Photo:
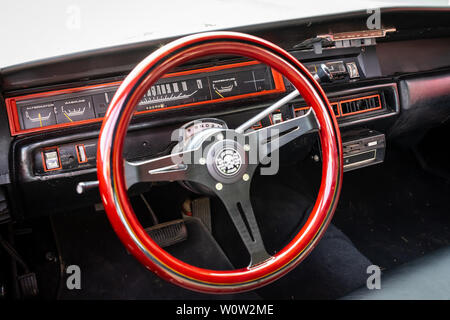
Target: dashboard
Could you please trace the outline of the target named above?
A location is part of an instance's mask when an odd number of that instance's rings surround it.
[[[242,99],[290,91],[294,89],[277,71],[256,61],[243,62],[168,74],[149,89],[136,107],[135,116],[178,108],[189,107]],[[112,82],[103,84],[59,90],[7,98],[6,104],[12,136],[29,133],[44,131],[95,122],[101,122],[106,113],[109,104],[121,82]],[[363,99],[357,98],[333,103],[334,110],[337,117],[370,111],[383,108],[380,94],[374,94]],[[325,63],[335,79],[355,79],[360,78],[360,72],[356,62],[330,61]],[[309,63],[305,66],[314,76],[320,63]]]
[[[248,61],[207,68],[203,68],[169,74],[154,85],[147,91],[136,108],[134,119],[135,123],[144,124],[148,123],[148,116],[158,117],[168,113],[169,119],[173,119],[173,115],[179,114],[184,115],[187,110],[199,117],[202,107],[209,107],[204,112],[210,115],[209,110],[231,114],[223,116],[229,124],[236,123],[235,117],[246,119],[239,112],[243,109],[238,105],[252,105],[258,102],[267,104],[292,91],[294,87],[276,71],[256,61]],[[21,96],[6,99],[10,122],[11,135],[26,135],[32,133],[43,133],[70,127],[79,128],[87,124],[101,122],[120,82],[115,82]],[[86,139],[73,138],[65,139],[60,137],[55,140],[49,139],[30,144],[22,149],[22,156],[30,160],[31,165],[24,168],[26,173],[23,177],[30,181],[37,179],[57,179],[68,175],[80,175],[96,168],[97,137]],[[343,127],[382,118],[395,116],[399,110],[399,100],[397,86],[394,82],[354,88],[329,93],[330,104],[337,119]],[[357,59],[347,58],[346,63],[341,59],[305,64],[313,74],[320,63],[332,66],[331,71],[336,80],[345,83],[364,76],[363,67]],[[284,106],[253,125],[250,130],[254,130],[306,114],[310,107],[300,98]],[[163,151],[165,147],[144,147],[129,140],[136,140],[149,145],[153,139],[151,134],[147,133],[137,138],[129,139],[125,147],[128,161],[151,157],[156,151]],[[166,138],[166,146],[170,144],[169,129]],[[260,108],[256,107],[250,112],[255,112]],[[354,65],[357,69],[355,78]],[[131,137],[137,133],[130,133]]]
[[[223,111],[228,110],[234,112],[238,111],[237,104],[251,104],[255,101],[269,102],[295,89],[290,82],[273,69],[256,61],[244,61],[216,66],[169,73],[150,88],[141,99],[135,110],[134,121],[145,123],[148,115],[157,113],[162,114],[172,111],[188,110],[195,113],[203,107],[208,107]],[[24,136],[34,133],[43,133],[72,127],[77,128],[94,123],[101,123],[109,105],[121,81],[63,89],[10,97],[5,99],[12,136]],[[82,174],[96,167],[97,140],[93,138],[66,142],[62,140],[54,144],[40,141],[24,148],[26,158],[31,159],[31,165],[26,168],[27,180],[42,179],[56,179],[67,174]],[[343,90],[329,94],[330,103],[336,116],[343,125],[369,120],[378,117],[394,116],[400,108],[396,83],[385,83],[351,90]],[[367,77],[363,62],[357,56],[334,60],[329,60],[304,63],[308,70],[314,75],[319,65],[323,63],[329,68],[335,82],[347,83]],[[294,118],[305,114],[309,108],[301,99],[297,99],[252,126],[253,130]],[[152,156],[152,152],[144,152],[128,156],[129,160]]]
[[[378,164],[384,156],[384,151],[363,149],[375,139],[383,148],[389,140],[417,130],[434,126],[450,116],[450,55],[442,53],[450,51],[450,25],[447,11],[437,10],[427,12],[384,10],[382,23],[397,30],[372,42],[342,40],[339,46],[321,48],[303,47],[304,39],[315,39],[317,35],[332,34],[337,37],[340,31],[366,29],[364,18],[358,25],[355,17],[366,17],[364,12],[243,27],[234,29],[267,39],[285,48],[314,74],[320,64],[326,64],[334,76],[334,82],[322,85],[341,129],[345,151],[352,152],[365,161],[364,155],[372,155]],[[96,161],[97,139],[102,121],[118,87],[130,70],[150,52],[172,39],[163,39],[138,44],[15,66],[1,70],[1,90],[0,101],[4,110],[0,114],[0,146],[9,152],[0,155],[0,185],[11,185],[16,195],[27,197],[29,204],[18,204],[23,215],[38,214],[99,202],[98,192],[93,191],[80,195],[75,192],[77,182],[96,180]],[[129,160],[139,160],[166,153],[170,150],[171,132],[189,121],[201,118],[218,118],[226,122],[229,127],[237,126],[294,89],[290,83],[275,70],[258,62],[240,57],[216,56],[194,61],[177,69],[163,77],[146,92],[136,108],[125,144],[124,157]],[[254,130],[303,115],[310,108],[300,96],[255,124],[250,130]],[[300,141],[297,145],[312,147],[314,140]],[[411,21],[424,21],[420,32]],[[41,201],[44,194],[52,195],[52,201]]]

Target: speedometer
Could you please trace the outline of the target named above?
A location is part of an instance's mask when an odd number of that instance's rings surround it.
[[[166,108],[172,106],[188,104],[203,101],[210,100],[209,84],[206,77],[196,77],[194,78],[188,78],[176,81],[161,81],[151,87],[146,93],[140,102],[137,107],[137,111],[142,111]]]

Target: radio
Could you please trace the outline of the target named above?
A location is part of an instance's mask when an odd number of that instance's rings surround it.
[[[330,61],[323,63],[326,65],[334,80],[349,78],[350,79],[359,78],[360,76],[358,67],[356,61]],[[306,67],[311,74],[315,75],[321,63],[305,63]]]
[[[359,129],[345,132],[342,133],[343,159],[344,159],[344,172],[384,162],[385,152],[385,135],[376,131],[368,129]]]

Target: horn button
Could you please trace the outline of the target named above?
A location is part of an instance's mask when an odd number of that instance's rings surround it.
[[[209,172],[218,182],[227,183],[233,183],[241,179],[247,168],[247,156],[242,146],[237,142],[233,140],[229,140],[225,139],[214,143],[209,150],[207,156],[207,167]]]

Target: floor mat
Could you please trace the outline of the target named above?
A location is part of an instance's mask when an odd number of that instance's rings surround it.
[[[350,240],[337,228],[334,225],[330,224],[325,234],[316,247],[304,261],[298,266],[284,277],[270,285],[259,290],[258,293],[263,297],[269,299],[299,299],[303,300],[314,299],[337,299],[365,285],[368,275],[366,271],[368,266],[372,264],[367,258],[358,251]]]

